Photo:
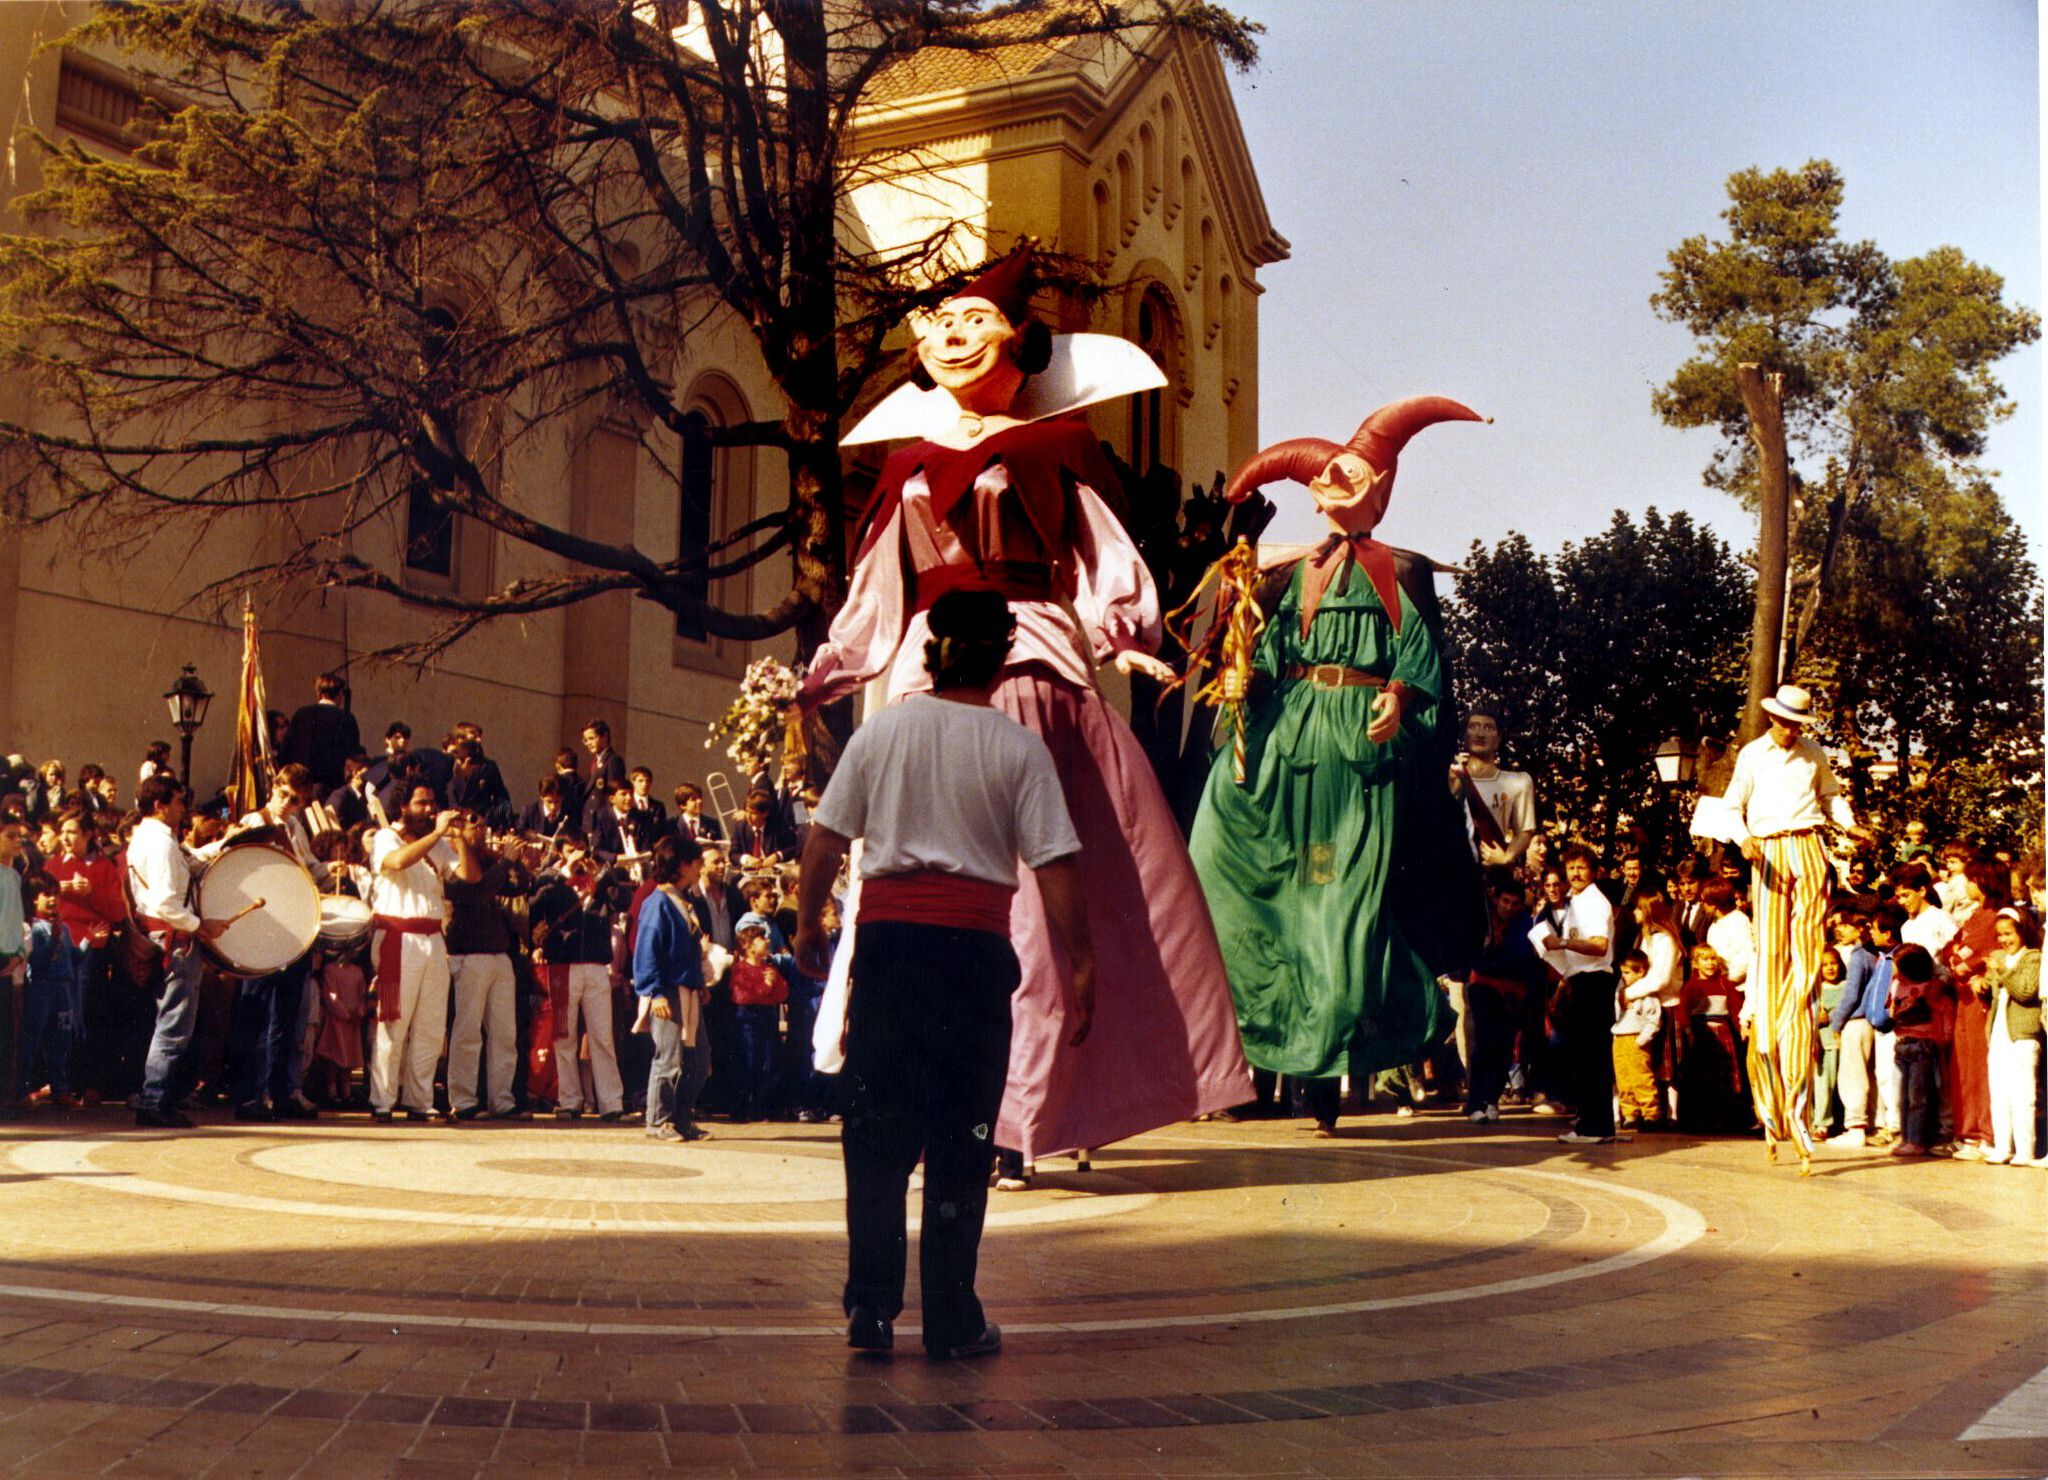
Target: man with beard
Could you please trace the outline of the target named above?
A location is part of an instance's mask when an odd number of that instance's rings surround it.
[[[430,785],[413,786],[396,825],[376,832],[371,844],[373,929],[372,934],[377,1023],[371,1065],[372,1118],[388,1124],[402,1102],[409,1120],[427,1120],[433,1116],[433,1076],[444,1040],[450,977],[444,930],[444,878],[478,881],[482,871],[460,828],[462,814],[453,810],[436,813],[436,793]]]

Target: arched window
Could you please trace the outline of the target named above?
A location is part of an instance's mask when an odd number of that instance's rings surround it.
[[[422,475],[408,488],[405,512],[403,563],[408,571],[451,580],[455,570],[456,516],[452,508],[437,499],[437,494],[449,491],[453,487],[446,475]],[[423,346],[430,357],[437,357],[445,336],[457,328],[455,316],[448,308],[438,306],[427,309],[423,316],[429,330]]]
[[[747,449],[718,446],[714,440],[715,429],[748,421],[749,412],[736,387],[720,375],[707,375],[693,386],[686,400],[678,458],[677,547],[680,559],[705,551],[721,532],[736,527],[750,517],[753,459]],[[714,602],[730,608],[745,601],[724,581],[713,582],[701,564],[683,574],[679,582],[685,594],[703,603]],[[679,612],[675,624],[676,638],[689,644],[710,644],[713,640],[702,624]],[[728,578],[734,582],[745,582],[745,575]]]
[[[1129,402],[1129,464],[1141,476],[1162,463],[1172,465],[1177,457],[1169,399],[1173,389],[1171,384],[1135,395]],[[1134,340],[1172,380],[1178,368],[1174,312],[1162,289],[1155,284],[1147,288],[1138,303]]]
[[[1093,190],[1095,255],[1105,267],[1115,255],[1120,245],[1115,233],[1111,194],[1106,181],[1097,181]]]
[[[717,449],[712,442],[713,420],[703,408],[693,408],[684,417],[681,443],[679,489],[679,554],[684,555],[703,550],[712,542],[717,488]],[[687,595],[708,603],[710,588],[708,575],[701,569],[685,574],[680,584]],[[676,617],[676,636],[693,641],[705,642],[709,635],[701,623],[680,612]]]

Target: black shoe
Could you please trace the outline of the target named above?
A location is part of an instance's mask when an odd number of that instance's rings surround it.
[[[481,1105],[472,1104],[454,1111],[452,1118],[457,1121],[470,1121],[482,1118],[485,1112]]]
[[[294,1100],[288,1100],[274,1110],[274,1118],[283,1121],[316,1121],[319,1117],[319,1111],[311,1106],[303,1105]]]
[[[625,1114],[623,1110],[601,1112],[598,1118],[601,1122],[610,1123],[615,1123],[621,1120]]]
[[[581,1109],[574,1109],[558,1108],[554,1113],[554,1117],[558,1120],[573,1121],[581,1118],[582,1113]]]
[[[377,1109],[373,1108],[370,1112],[372,1121],[381,1124],[391,1124],[394,1119],[393,1111],[386,1109]]]
[[[135,1113],[135,1122],[138,1127],[183,1129],[194,1127],[195,1123],[190,1117],[176,1109],[165,1107],[156,1109],[138,1109]]]
[[[438,1118],[435,1112],[426,1110],[408,1108],[404,1113],[407,1121],[417,1123],[430,1122]]]
[[[933,1360],[954,1360],[994,1354],[1001,1349],[1002,1339],[999,1325],[989,1321],[979,1336],[965,1343],[948,1348],[932,1349],[927,1353]]]
[[[857,1307],[851,1312],[847,1338],[849,1347],[863,1352],[885,1352],[893,1349],[893,1329],[891,1321],[867,1307]]]
[[[266,1105],[260,1102],[236,1106],[233,1119],[243,1122],[270,1123],[278,1118]]]

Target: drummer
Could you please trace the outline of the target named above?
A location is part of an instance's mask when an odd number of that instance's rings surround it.
[[[303,1068],[297,1044],[300,1014],[310,962],[308,953],[279,971],[241,982],[230,1016],[228,1050],[235,1118],[241,1121],[312,1120],[318,1113],[298,1095]],[[294,762],[279,768],[266,806],[241,818],[237,828],[219,847],[232,846],[237,835],[252,829],[275,830],[323,891],[330,886],[330,866],[315,855],[304,821],[305,809],[318,798],[318,786],[308,767]]]
[[[178,839],[185,821],[186,792],[179,782],[159,773],[140,783],[136,802],[144,814],[129,839],[126,855],[134,919],[153,949],[152,973],[158,980],[158,1008],[136,1112],[136,1123],[142,1127],[187,1128],[194,1123],[178,1108],[197,1015],[202,962],[192,947],[194,938],[218,939],[230,927],[227,920],[202,921],[190,906],[191,865]]]
[[[450,972],[445,939],[446,908],[443,881],[452,877],[475,883],[483,872],[462,830],[463,812],[437,809],[439,795],[431,785],[413,785],[394,825],[377,831],[370,845],[373,920],[372,941],[377,1017],[370,1073],[373,1120],[388,1124],[401,1104],[409,1121],[434,1118],[433,1077],[446,1035]]]

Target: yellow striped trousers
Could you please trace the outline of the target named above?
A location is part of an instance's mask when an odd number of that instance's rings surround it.
[[[1753,878],[1752,899],[1755,910],[1756,956],[1746,987],[1753,1005],[1748,1057],[1755,1109],[1769,1142],[1794,1141],[1802,1156],[1812,1153],[1811,1108],[1816,1056],[1815,997],[1821,953],[1827,948],[1824,929],[1829,870],[1819,830],[1760,838],[1762,857]]]

